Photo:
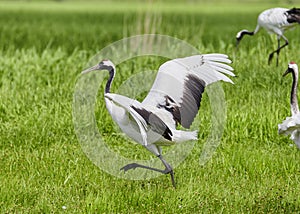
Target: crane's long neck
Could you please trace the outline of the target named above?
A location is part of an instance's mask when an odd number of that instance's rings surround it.
[[[256,34],[260,29],[260,25],[257,25],[254,31],[245,30],[241,30],[240,33],[239,31],[236,37],[238,41],[238,42],[246,35],[252,36]]]
[[[293,71],[292,73],[293,77],[293,80],[291,92],[291,96],[290,100],[291,110],[292,115],[294,115],[298,113],[299,113],[299,109],[298,105],[297,94],[298,76],[298,72],[297,71]]]
[[[254,35],[254,31],[243,30],[245,31],[242,32],[242,36],[247,35],[253,36]]]
[[[111,84],[112,84],[115,74],[115,69],[112,67],[111,66],[109,70],[108,68],[109,74],[109,78],[106,84],[105,91],[105,93],[110,93]]]

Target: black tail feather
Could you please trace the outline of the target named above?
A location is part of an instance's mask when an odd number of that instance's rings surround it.
[[[290,23],[294,23],[296,22],[300,24],[300,8],[293,8],[287,11],[287,21]]]

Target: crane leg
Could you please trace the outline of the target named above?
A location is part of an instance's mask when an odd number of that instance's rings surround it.
[[[163,170],[155,168],[150,167],[143,165],[135,163],[133,163],[126,165],[119,170],[124,170],[124,172],[125,172],[131,169],[140,168],[144,168],[150,170],[156,171],[165,174],[170,174],[173,187],[176,187],[174,177],[174,173],[172,168],[169,163],[168,163],[163,159],[162,155],[158,155],[157,157],[161,160],[165,167],[165,169]]]
[[[281,46],[280,45],[280,36],[278,39],[278,48],[272,52],[271,52],[269,56],[268,62],[269,66],[272,59],[274,54],[277,53],[276,67],[277,65],[278,67],[279,58],[278,60],[279,56],[280,50],[289,44],[287,38],[283,36],[281,37],[285,40],[285,44]]]

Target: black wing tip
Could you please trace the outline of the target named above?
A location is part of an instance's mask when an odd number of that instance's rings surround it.
[[[292,7],[294,8],[292,8],[289,10],[287,11],[289,12],[293,11],[294,12],[300,12],[300,8]]]
[[[161,104],[157,107],[159,108],[163,107],[164,109],[172,114],[174,122],[178,125],[179,123],[183,127],[189,129],[192,123],[193,123],[194,119],[197,114],[200,107],[203,92],[204,92],[206,85],[205,81],[201,79],[197,76],[193,74],[187,74],[184,84],[183,96],[181,98],[181,103],[176,103],[170,96],[166,95],[164,96],[165,100],[165,104]]]
[[[203,92],[204,92],[206,85],[205,81],[201,79],[195,75],[191,74],[189,74],[184,84],[184,94],[182,98],[183,103],[182,101],[180,108],[179,106],[179,111],[181,116],[180,121],[181,119],[181,125],[185,128],[190,128],[191,124],[193,123],[194,119],[197,114],[199,110]]]
[[[287,11],[287,21],[290,23],[299,23],[300,25],[300,8],[295,8],[295,7]]]

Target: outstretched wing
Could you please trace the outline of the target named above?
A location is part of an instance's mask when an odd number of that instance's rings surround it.
[[[168,61],[160,66],[160,67],[153,85],[150,91],[142,103],[148,105],[156,106],[158,108],[163,108],[172,114],[174,120],[185,128],[189,128],[193,121],[199,109],[202,95],[206,86],[217,81],[224,80],[222,81],[233,83],[225,74],[232,76],[235,75],[231,72],[234,69],[225,63],[231,63],[227,55],[221,54],[206,54],[204,55],[197,55],[184,58],[180,58]]]

